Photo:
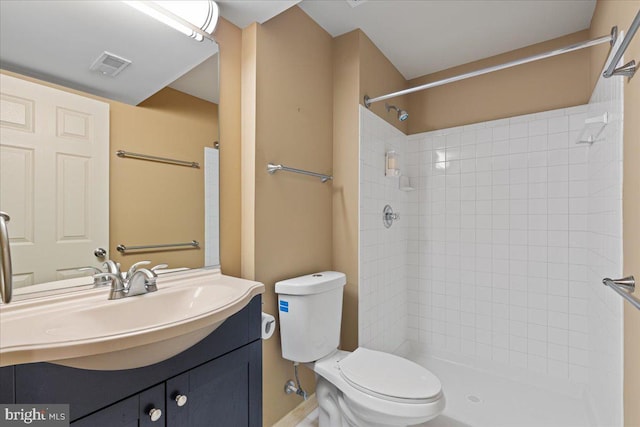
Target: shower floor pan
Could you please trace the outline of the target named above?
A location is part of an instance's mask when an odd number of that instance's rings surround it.
[[[587,414],[587,407],[583,400],[518,382],[470,367],[410,352],[405,357],[427,368],[441,380],[447,401],[445,411],[437,418],[421,425],[423,427],[588,427],[592,425]]]

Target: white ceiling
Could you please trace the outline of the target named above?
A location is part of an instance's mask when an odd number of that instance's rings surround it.
[[[513,0],[467,0],[429,1],[381,0],[358,1],[359,5],[353,9],[345,0],[303,0],[299,6],[320,25],[334,37],[358,28],[362,30],[408,80],[455,66],[492,56],[589,28],[596,0]]]
[[[207,40],[198,42],[149,17],[119,1],[10,1],[0,0],[0,64],[2,68],[101,96],[136,105],[177,79],[217,52],[217,44]],[[89,70],[89,66],[104,50],[133,61],[116,77],[110,77]],[[209,85],[218,84],[211,78]]]
[[[136,105],[167,85],[215,103],[218,99],[214,77],[218,67],[214,60],[205,61],[217,52],[217,45],[206,41],[199,43],[117,1],[0,1],[0,67],[70,87]],[[358,28],[362,29],[407,79],[413,78],[589,28],[596,0],[451,0],[447,1],[423,0],[360,0],[354,9],[344,0],[218,0],[222,16],[242,29],[253,22],[264,22],[296,4],[334,37]],[[105,50],[133,61],[117,78],[106,77],[87,68]]]
[[[219,85],[215,83],[219,82],[219,54],[215,54],[169,85],[169,87],[188,94],[205,100],[217,104],[219,103]]]
[[[293,6],[301,1],[301,0],[230,0],[215,0],[219,7],[221,16],[242,29],[254,22],[263,23]]]

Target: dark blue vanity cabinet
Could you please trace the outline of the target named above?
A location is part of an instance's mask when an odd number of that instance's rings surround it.
[[[0,368],[0,403],[70,403],[72,427],[234,427],[246,426],[257,427],[262,426],[262,345],[260,337],[261,299],[258,295],[242,310],[228,319],[204,340],[187,350],[163,362],[137,369],[114,371],[95,371],[72,368],[46,363],[29,364]]]

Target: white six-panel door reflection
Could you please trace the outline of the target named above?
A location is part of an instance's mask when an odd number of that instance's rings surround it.
[[[108,248],[109,194],[108,152],[109,146],[109,104],[5,75],[1,75],[0,172],[0,207],[12,217],[8,225],[13,264],[14,289],[40,283],[86,275],[76,271],[80,267],[101,265],[93,252],[98,247]]]

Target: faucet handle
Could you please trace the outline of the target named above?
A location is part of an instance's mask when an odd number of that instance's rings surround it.
[[[120,274],[120,265],[112,260],[108,260],[103,263],[103,266],[106,268],[107,272],[114,274]]]
[[[103,271],[96,267],[90,266],[87,267],[77,268],[76,271],[83,272],[88,271],[92,271],[94,275],[95,274],[99,274],[103,272]]]
[[[149,261],[139,261],[141,262],[134,263],[130,268],[127,273],[126,278],[129,279],[131,278],[138,268],[139,267],[143,265],[148,265],[152,263]]]
[[[125,288],[121,277],[119,274],[109,273],[99,273],[93,275],[94,279],[98,282],[98,279],[109,279],[113,284],[112,286],[112,290],[121,290]]]
[[[76,269],[77,271],[82,272],[91,271],[94,279],[94,287],[98,287],[107,285],[111,284],[111,278],[104,276],[97,277],[95,276],[101,274],[104,272],[97,267],[90,266],[84,267]]]
[[[157,276],[155,272],[151,271],[152,276],[154,277],[148,277],[145,282],[145,287],[148,293],[149,292],[153,292],[157,291],[157,284],[156,279],[157,281]]]
[[[154,266],[150,270],[155,273],[158,271],[156,270],[165,269],[169,267],[169,265],[165,263]]]

